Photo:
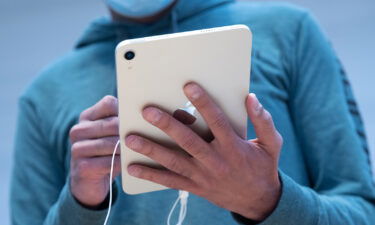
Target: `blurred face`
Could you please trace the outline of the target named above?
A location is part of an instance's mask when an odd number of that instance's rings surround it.
[[[108,6],[114,13],[124,17],[130,18],[137,19],[145,18],[154,16],[172,6],[177,0],[107,0],[105,1]]]

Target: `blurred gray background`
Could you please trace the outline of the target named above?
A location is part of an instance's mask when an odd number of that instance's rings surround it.
[[[37,0],[33,1],[21,0],[0,0],[0,149],[0,223],[5,225],[9,224],[9,209],[8,204],[10,172],[12,165],[12,151],[17,109],[17,98],[25,87],[38,73],[45,65],[55,60],[71,49],[83,30],[92,19],[106,14],[106,9],[102,1],[76,0],[66,0],[62,1],[50,0]],[[375,43],[375,0],[313,0],[291,0],[290,2],[309,8],[315,15],[332,41],[337,52],[344,64],[350,78],[365,121],[371,150],[375,149]]]

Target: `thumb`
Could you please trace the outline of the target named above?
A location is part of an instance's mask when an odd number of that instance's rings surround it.
[[[247,113],[254,127],[257,138],[257,142],[262,145],[270,148],[265,149],[268,151],[279,151],[282,145],[282,137],[275,128],[271,114],[266,110],[264,109],[262,105],[257,98],[255,94],[250,93],[246,100],[246,107]]]

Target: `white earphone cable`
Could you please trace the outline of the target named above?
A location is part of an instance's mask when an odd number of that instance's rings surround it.
[[[120,143],[120,140],[118,140],[116,144],[112,154],[111,165],[110,173],[109,188],[109,204],[107,214],[105,220],[104,225],[107,225],[108,220],[110,215],[112,203],[112,185],[114,162],[115,157],[116,153],[116,151]]]
[[[176,225],[182,225],[187,213],[187,206],[189,194],[187,191],[181,191],[180,189],[178,197],[174,203],[169,213],[167,221],[167,224],[170,225],[170,220],[173,213],[178,203],[180,202],[180,208],[178,221]],[[116,151],[120,143],[120,140],[118,140],[113,151],[112,155],[111,164],[109,186],[109,204],[107,214],[103,225],[107,225],[111,211],[113,194],[112,191],[112,184],[114,164],[114,160],[116,155]]]
[[[187,213],[187,206],[189,194],[189,192],[180,190],[179,192],[179,196],[178,197],[174,203],[169,213],[167,221],[167,225],[171,225],[170,224],[171,217],[179,201],[180,203],[180,208],[178,221],[176,225],[182,225]]]

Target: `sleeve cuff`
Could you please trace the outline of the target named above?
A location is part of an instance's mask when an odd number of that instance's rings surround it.
[[[102,225],[104,221],[107,211],[107,207],[103,207],[99,209],[91,209],[86,207],[82,205],[75,199],[70,190],[69,183],[70,182],[66,183],[61,192],[59,200],[59,214],[60,214],[59,218],[63,224],[79,224]],[[117,185],[113,185],[113,205],[117,197]]]
[[[318,220],[319,210],[317,207],[318,206],[312,192],[301,186],[296,183],[289,177],[280,171],[279,174],[282,186],[282,191],[280,199],[277,206],[273,212],[264,221],[260,222],[253,221],[239,215],[232,214],[236,221],[244,225],[252,225],[256,224],[261,225],[288,225],[313,224],[317,224]]]
[[[255,221],[242,216],[239,214],[232,212],[231,211],[232,216],[239,224],[246,225],[257,225],[261,222],[258,221]]]

